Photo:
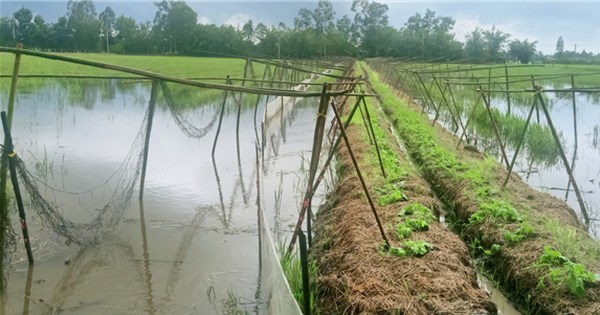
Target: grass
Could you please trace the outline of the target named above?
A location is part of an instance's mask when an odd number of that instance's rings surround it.
[[[291,255],[287,253],[287,248],[285,240],[279,244],[280,261],[281,265],[288,282],[293,295],[298,304],[304,313],[307,313],[304,309],[304,300],[303,293],[304,295],[302,276],[302,269],[299,254],[299,250],[294,251]],[[310,289],[310,302],[312,311],[311,314],[320,314],[319,310],[316,308],[316,304],[318,293],[318,287],[317,283],[318,271],[314,260],[309,256],[308,269],[309,269]]]
[[[243,77],[245,63],[245,59],[165,56],[135,56],[104,54],[71,53],[67,54],[59,54],[69,57],[134,68],[177,77],[224,77],[228,75],[232,77]],[[61,61],[57,61],[31,56],[21,56],[20,74],[69,74],[92,75],[129,75],[125,73],[70,63]],[[12,74],[14,55],[9,53],[0,53],[0,74]],[[265,65],[253,63],[255,74],[262,77]]]
[[[384,111],[394,123],[403,140],[406,148],[419,165],[425,176],[436,189],[444,196],[444,190],[456,188],[445,186],[449,182],[452,186],[463,187],[459,192],[477,204],[479,210],[472,215],[466,224],[471,225],[477,225],[484,222],[488,218],[499,221],[495,225],[503,236],[506,232],[506,236],[515,242],[506,242],[511,246],[517,246],[527,237],[533,236],[533,231],[540,231],[544,236],[541,240],[553,245],[560,250],[575,253],[575,247],[581,248],[577,254],[577,262],[584,266],[589,264],[597,265],[598,255],[598,242],[583,234],[575,228],[566,224],[556,225],[552,218],[538,217],[534,220],[526,221],[534,214],[529,208],[516,206],[505,196],[499,196],[500,189],[494,180],[495,168],[500,166],[492,159],[479,160],[459,157],[455,149],[448,143],[438,141],[437,132],[423,116],[411,109],[394,95],[390,89],[378,80],[378,74],[366,68],[373,88],[380,96],[381,103]],[[519,223],[520,227],[516,229],[510,227],[515,223]],[[465,180],[470,181],[466,187],[460,183]],[[470,232],[464,229],[464,237],[468,237]],[[514,279],[517,283],[521,279]],[[451,203],[452,199],[445,202]],[[532,264],[538,263],[532,260]]]

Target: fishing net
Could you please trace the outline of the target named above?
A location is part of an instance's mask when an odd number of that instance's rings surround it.
[[[120,221],[125,211],[128,207],[136,184],[140,176],[141,171],[143,151],[149,115],[148,109],[139,130],[129,151],[119,168],[103,184],[83,192],[68,192],[48,185],[29,171],[25,163],[18,155],[13,157],[20,184],[28,193],[22,197],[25,201],[29,201],[28,207],[36,212],[41,218],[42,224],[51,229],[56,233],[66,238],[71,242],[83,246],[99,244],[106,234],[112,231]],[[65,216],[65,211],[57,203],[46,200],[40,191],[38,184],[43,185],[45,190],[49,190],[53,193],[60,193],[74,195],[84,195],[105,186],[114,179],[116,183],[109,200],[103,207],[95,209],[92,213],[92,220],[85,223],[77,223],[70,220]]]
[[[191,120],[190,113],[190,106],[184,103],[175,101],[172,95],[171,89],[169,87],[165,82],[161,81],[161,85],[163,92],[164,98],[171,114],[179,128],[186,136],[199,139],[203,137],[211,131],[219,116],[219,112],[214,110],[214,116],[209,121],[207,125],[203,127],[199,127]],[[226,102],[227,92],[223,90],[223,101]]]

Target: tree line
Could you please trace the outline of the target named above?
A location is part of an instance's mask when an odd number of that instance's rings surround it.
[[[191,56],[207,56],[225,54],[270,57],[283,57],[306,58],[321,56],[396,57],[443,61],[468,60],[472,62],[500,62],[513,61],[527,63],[533,60],[600,62],[600,54],[595,55],[584,51],[580,53],[565,51],[561,36],[557,43],[556,55],[544,55],[536,50],[536,41],[511,39],[511,35],[494,27],[490,30],[475,29],[467,35],[464,43],[457,40],[453,31],[455,20],[449,16],[439,16],[431,10],[411,16],[401,28],[397,29],[389,25],[388,6],[374,1],[364,0],[354,0],[351,9],[354,15],[337,18],[330,1],[321,0],[313,10],[305,8],[300,9],[291,26],[280,23],[275,26],[267,26],[261,23],[255,25],[251,19],[239,29],[229,25],[198,24],[198,14],[183,1],[166,1],[155,2],[156,12],[153,21],[139,22],[130,17],[118,16],[109,5],[99,14],[92,0],[68,1],[66,13],[55,23],[46,23],[41,14],[34,15],[32,11],[24,6],[11,15],[0,18],[0,41],[5,47],[23,43],[25,48],[55,51],[92,52],[106,52],[122,54],[173,54]]]

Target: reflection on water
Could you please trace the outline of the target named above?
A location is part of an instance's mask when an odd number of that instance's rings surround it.
[[[289,234],[296,219],[299,202],[296,188],[303,175],[298,169],[306,152],[311,149],[312,133],[318,100],[286,100],[280,115],[254,133],[254,106],[257,97],[241,100],[230,97],[227,103],[218,145],[214,158],[210,156],[215,127],[201,139],[188,138],[168,110],[159,91],[159,104],[154,118],[143,203],[133,198],[114,234],[98,247],[80,248],[70,245],[43,226],[40,218],[29,210],[31,240],[36,260],[35,270],[28,267],[23,248],[14,253],[7,294],[3,298],[2,314],[51,314],[62,312],[85,314],[143,313],[152,314],[220,314],[233,305],[242,310],[259,314],[265,313],[264,303],[261,299],[257,231],[255,142],[258,132],[267,140],[264,144],[265,170],[261,185],[263,210],[269,224],[278,228],[278,241]],[[43,87],[18,95],[13,127],[16,149],[31,171],[50,186],[66,191],[89,192],[71,195],[57,190],[42,189],[45,198],[64,209],[64,215],[76,222],[87,222],[108,201],[117,184],[110,176],[118,170],[137,134],[145,114],[150,93],[150,84],[122,84],[114,79],[102,82],[90,81],[81,85],[46,80]],[[218,101],[201,102],[193,97],[193,89],[180,87],[180,93],[173,92],[173,100],[190,107],[185,116],[193,126],[202,127],[210,123],[220,106]],[[259,113],[264,112],[265,103],[276,98],[259,100]],[[240,133],[236,135],[238,105],[240,109]]]

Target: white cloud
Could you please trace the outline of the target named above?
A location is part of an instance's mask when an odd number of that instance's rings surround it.
[[[199,16],[197,20],[197,23],[200,24],[212,24],[211,20],[208,18],[204,16]]]
[[[226,25],[230,25],[236,28],[237,29],[241,29],[245,23],[246,24],[248,20],[252,19],[249,15],[243,14],[235,14],[227,18],[223,24]]]

